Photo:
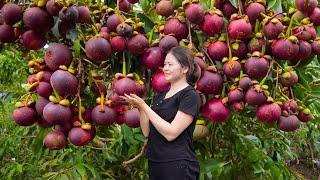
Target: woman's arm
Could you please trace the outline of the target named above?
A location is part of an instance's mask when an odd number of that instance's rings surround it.
[[[146,115],[149,119],[153,125],[158,131],[161,134],[169,141],[173,141],[174,140],[191,124],[193,120],[193,116],[188,114],[181,111],[178,111],[173,121],[170,123],[161,118],[158,114],[153,111],[148,105],[144,103],[140,108],[144,111]]]
[[[125,94],[124,96],[119,96],[124,99],[131,104],[134,104],[139,108],[140,112],[144,112],[146,116],[146,119],[149,119],[153,125],[158,131],[159,133],[165,137],[168,141],[172,141],[176,139],[192,122],[193,120],[193,116],[183,112],[182,111],[178,111],[174,119],[171,123],[168,122],[163,119],[146,104],[143,99],[134,94],[130,94],[130,95]]]
[[[139,109],[140,111],[140,126],[144,136],[147,137],[149,136],[150,129],[149,124],[149,120],[145,112],[144,111]]]

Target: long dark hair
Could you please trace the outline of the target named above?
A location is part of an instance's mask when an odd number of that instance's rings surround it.
[[[169,52],[168,53],[172,54],[177,60],[182,67],[187,67],[188,69],[188,73],[187,71],[186,77],[188,84],[193,85],[196,83],[200,76],[200,70],[198,66],[194,60],[194,57],[190,49],[184,47],[178,46],[171,48]]]

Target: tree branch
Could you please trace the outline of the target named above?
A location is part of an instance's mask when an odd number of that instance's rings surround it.
[[[131,171],[129,167],[127,166],[130,164],[138,160],[143,154],[145,150],[147,143],[148,139],[145,139],[144,142],[143,146],[139,154],[136,155],[136,156],[129,160],[123,162],[122,165],[129,174]]]

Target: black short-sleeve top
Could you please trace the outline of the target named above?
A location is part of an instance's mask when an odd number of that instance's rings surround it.
[[[150,121],[150,130],[149,137],[147,145],[146,154],[148,160],[158,162],[165,162],[184,159],[191,161],[197,161],[194,148],[192,137],[195,126],[196,119],[199,113],[201,102],[199,95],[193,87],[189,85],[172,96],[168,98],[164,99],[166,94],[167,94],[168,90],[162,92],[156,95],[151,108],[162,118],[168,122],[171,123],[177,114],[178,110],[191,115],[194,117],[193,121],[175,140],[171,141],[167,141],[165,137],[160,134]]]

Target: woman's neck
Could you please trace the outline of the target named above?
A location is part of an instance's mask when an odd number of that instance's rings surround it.
[[[189,85],[185,80],[182,79],[171,83],[170,90],[168,91],[175,92],[176,92],[182,89],[183,89]]]

